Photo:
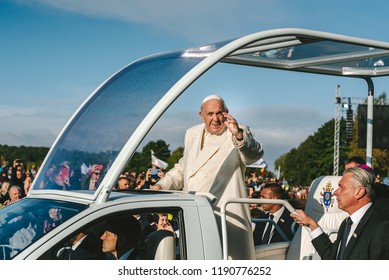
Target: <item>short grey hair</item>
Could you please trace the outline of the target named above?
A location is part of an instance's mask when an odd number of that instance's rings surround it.
[[[375,176],[373,172],[367,169],[362,168],[358,167],[354,167],[348,169],[343,172],[343,175],[350,173],[353,173],[352,177],[356,180],[364,187],[366,191],[366,194],[372,201],[375,197],[375,192],[373,187],[374,185],[375,180]]]

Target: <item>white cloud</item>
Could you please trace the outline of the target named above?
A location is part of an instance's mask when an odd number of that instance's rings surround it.
[[[64,115],[57,111],[46,110],[42,111],[32,108],[25,108],[6,106],[0,106],[0,117],[2,125],[1,138],[1,143],[16,146],[22,145],[29,146],[50,147],[61,130],[64,125],[67,118]]]
[[[242,35],[242,30],[246,30],[251,28],[255,31],[270,24],[280,22],[289,15],[284,4],[281,4],[279,0],[267,1],[247,1],[243,2],[239,0],[214,0],[210,1],[206,0],[188,1],[173,0],[165,1],[150,1],[112,0],[108,1],[102,0],[58,0],[54,1],[50,0],[20,0],[17,2],[34,7],[38,4],[51,7],[61,11],[71,12],[96,18],[101,18],[124,21],[142,24],[161,30],[187,38],[204,40],[208,42],[218,41],[233,36]]]

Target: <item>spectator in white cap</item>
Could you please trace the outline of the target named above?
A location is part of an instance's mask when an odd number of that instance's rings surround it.
[[[179,161],[153,188],[158,189],[169,189],[212,193],[218,198],[218,202],[214,205],[214,211],[218,220],[219,227],[221,227],[220,218],[220,208],[223,202],[230,198],[247,198],[244,180],[245,166],[255,162],[263,156],[262,145],[256,141],[247,127],[239,125],[235,118],[229,114],[227,107],[223,99],[217,95],[210,95],[203,100],[199,114],[203,123],[188,129],[185,136],[185,147],[183,156]],[[254,259],[254,250],[249,208],[247,204],[234,204],[227,205],[227,223],[229,259]],[[242,243],[250,245],[245,247]]]

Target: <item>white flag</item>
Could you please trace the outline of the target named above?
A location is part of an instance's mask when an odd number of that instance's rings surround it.
[[[85,175],[86,174],[91,170],[91,165],[87,166],[84,162],[81,166],[81,174]]]
[[[166,169],[168,165],[167,163],[162,160],[158,159],[154,154],[153,150],[151,150],[151,161],[152,165],[153,165],[160,168],[161,169],[166,170]]]
[[[275,177],[279,180],[280,177],[281,165],[279,165],[277,173],[277,177]]]
[[[265,168],[267,165],[265,161],[262,158],[256,162],[253,163],[249,165],[247,165],[247,167],[256,168]]]

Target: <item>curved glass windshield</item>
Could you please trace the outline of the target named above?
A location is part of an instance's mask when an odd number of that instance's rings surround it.
[[[190,70],[211,53],[223,44],[213,45],[149,57],[138,61],[126,67],[117,73],[98,89],[95,93],[85,104],[71,121],[47,159],[46,164],[42,166],[40,175],[34,182],[33,191],[43,189],[72,191],[77,190],[96,190],[119,153],[130,137],[148,113],[175,83],[179,80]]]
[[[25,198],[21,200],[0,209],[0,259],[11,259],[31,244],[56,227],[83,210],[88,206],[85,205],[61,201],[29,198]]]

